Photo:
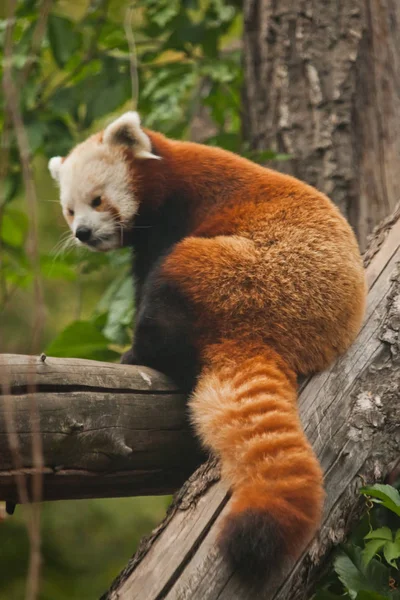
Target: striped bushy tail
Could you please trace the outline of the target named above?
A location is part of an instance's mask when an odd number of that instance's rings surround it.
[[[250,343],[226,341],[207,349],[206,363],[191,401],[192,418],[204,444],[220,457],[222,465],[222,475],[230,484],[232,491],[231,509],[223,524],[219,540],[221,549],[240,574],[252,576],[259,575],[266,577],[275,573],[287,562],[298,557],[319,527],[324,494],[321,468],[305,435],[297,412],[297,387],[295,374],[278,354],[268,347],[256,347]]]

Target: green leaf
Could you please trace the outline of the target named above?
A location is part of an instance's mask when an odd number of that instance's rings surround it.
[[[232,64],[228,62],[223,62],[221,61],[217,62],[211,60],[203,65],[201,70],[204,75],[210,77],[214,82],[225,83],[230,83],[234,80],[236,75],[234,70],[232,68]]]
[[[121,345],[129,343],[129,337],[126,328],[131,326],[133,317],[133,293],[131,277],[126,278],[113,297],[110,303],[107,322],[103,330],[104,334],[113,342]]]
[[[30,16],[35,16],[37,13],[37,4],[36,0],[24,0],[24,2],[20,3],[18,3],[17,13],[20,17],[29,15]]]
[[[369,487],[365,487],[360,490],[362,494],[371,497],[371,500],[382,505],[393,512],[400,517],[400,494],[396,489],[389,485],[381,484],[376,484]]]
[[[88,123],[116,110],[131,97],[131,84],[129,78],[121,75],[120,79],[114,83],[100,78],[96,79],[97,83],[93,89],[89,90],[90,98],[87,107],[87,119]]]
[[[59,67],[64,67],[74,52],[76,52],[80,45],[80,36],[75,32],[73,23],[68,19],[52,14],[50,14],[48,21],[48,33],[51,49],[55,60]]]
[[[35,121],[30,123],[26,125],[26,130],[28,137],[30,150],[33,155],[43,144],[46,132],[46,128],[45,124],[39,121]]]
[[[286,161],[291,160],[292,156],[288,154],[276,153],[270,150],[265,151],[254,151],[249,154],[249,158],[255,162],[259,163],[263,163],[267,161],[273,160],[278,161]]]
[[[107,317],[103,331],[106,336],[113,342],[117,344],[122,345],[129,343],[130,339],[128,331],[132,324],[134,310],[133,295],[133,289],[131,276],[127,274],[125,268],[121,274],[114,279],[102,297],[97,306],[96,312],[102,314],[106,311]]]
[[[172,1],[167,4],[161,9],[157,10],[152,16],[153,22],[157,24],[161,28],[165,28],[166,25],[177,15],[179,11],[179,7]]]
[[[97,330],[101,330],[105,327],[107,320],[107,313],[101,313],[91,320],[91,321],[96,328]]]
[[[99,40],[101,44],[111,49],[118,48],[119,52],[120,51],[128,50],[128,45],[126,36],[123,28],[116,28],[114,23],[109,22],[104,24],[100,35]]]
[[[26,238],[29,227],[28,217],[24,212],[11,208],[7,207],[3,215],[1,226],[1,237],[4,242],[9,245],[16,248],[22,246]]]
[[[76,321],[65,329],[50,343],[45,352],[50,356],[65,357],[74,357],[98,360],[112,361],[118,358],[119,354],[109,349],[109,340],[99,331],[98,331],[93,323],[85,321]]]
[[[370,532],[365,536],[365,539],[381,540],[392,541],[393,537],[392,532],[388,527],[384,527],[377,529]]]
[[[81,272],[84,276],[97,271],[110,263],[110,255],[103,253],[93,253],[88,250],[84,256],[85,258],[81,257],[80,264]],[[81,250],[84,252],[84,249]]]
[[[382,549],[385,544],[385,540],[379,539],[375,539],[365,545],[363,552],[363,560],[365,565],[368,565],[377,553]]]
[[[394,541],[387,542],[384,547],[383,552],[385,559],[391,566],[397,569],[398,568],[395,560],[400,557],[400,540],[396,535],[396,540]]]
[[[13,55],[11,59],[11,65],[17,69],[21,69],[25,64],[27,60],[27,56],[24,54],[17,53],[13,53]]]
[[[75,269],[69,264],[65,262],[61,259],[55,259],[54,256],[45,255],[40,258],[40,264],[42,273],[46,278],[51,279],[61,279],[65,281],[72,281],[76,280],[77,275]]]
[[[120,288],[124,282],[127,277],[127,271],[120,273],[116,276],[108,287],[99,301],[96,308],[96,313],[108,312],[112,303]]]
[[[6,250],[2,255],[2,267],[7,269],[8,273],[8,276],[25,277],[30,270],[31,270],[31,266],[23,246],[16,247],[10,246]]]
[[[49,102],[54,113],[61,114],[69,113],[73,111],[80,103],[82,98],[82,89],[84,86],[79,85],[66,87],[56,90],[52,96]]]
[[[20,173],[9,173],[0,183],[0,205],[4,200],[4,205],[14,198],[18,191],[18,189],[21,180]]]
[[[240,135],[236,132],[223,132],[209,138],[203,142],[209,145],[221,147],[227,150],[234,152],[240,152],[240,144],[241,140]]]
[[[64,155],[68,153],[73,144],[73,138],[68,126],[61,118],[54,118],[46,123],[45,152],[47,156]]]
[[[181,0],[183,6],[187,9],[197,9],[198,7],[198,0]]]
[[[376,559],[372,559],[367,566],[365,565],[362,557],[362,552],[360,548],[354,546],[346,548],[346,553],[341,554],[334,560],[334,568],[340,580],[343,584],[348,592],[351,598],[355,599],[359,591],[367,591],[378,592],[382,594],[389,592],[389,569]]]
[[[142,0],[141,3],[145,8],[146,27],[144,29],[155,27],[158,32],[166,29],[166,26],[171,26],[171,21],[180,13],[180,4],[179,0]]]

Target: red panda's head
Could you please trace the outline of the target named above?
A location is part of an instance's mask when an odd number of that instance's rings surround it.
[[[151,151],[150,139],[141,128],[139,115],[135,112],[127,112],[109,125],[102,134],[95,134],[74,148],[66,158],[54,157],[49,161],[49,171],[60,187],[60,198],[64,216],[75,237],[78,244],[84,244],[96,250],[107,251],[121,246],[124,232],[131,224],[138,210],[138,204],[129,174],[126,158],[126,151],[128,147],[134,157],[141,160],[158,159]]]

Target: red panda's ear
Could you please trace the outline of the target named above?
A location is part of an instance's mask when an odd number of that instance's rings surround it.
[[[48,166],[50,173],[52,177],[55,181],[59,182],[60,176],[60,170],[63,160],[64,162],[64,157],[57,156],[52,158],[51,158],[48,164]]]
[[[160,157],[151,152],[151,143],[149,138],[141,128],[140,123],[140,118],[137,112],[127,112],[107,126],[103,135],[103,143],[111,145],[119,145],[126,146],[132,149],[136,158],[146,158],[159,159]]]

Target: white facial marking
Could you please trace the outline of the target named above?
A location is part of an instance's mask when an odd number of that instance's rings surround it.
[[[59,181],[59,174],[63,159],[59,156],[58,156],[51,158],[48,164],[48,167],[53,178],[57,181]]]
[[[85,228],[91,230],[91,238],[87,242],[89,246],[96,250],[106,251],[120,246],[122,239],[122,228],[128,224],[137,212],[138,204],[134,197],[130,183],[128,168],[121,150],[102,143],[98,137],[92,137],[76,147],[60,166],[56,176],[60,187],[60,198],[63,212],[72,231],[76,235],[78,228]],[[99,196],[102,200],[102,205],[93,208],[92,203]],[[115,211],[109,210],[109,206],[113,207]],[[118,211],[120,219],[115,218]],[[69,211],[73,211],[73,215],[69,215]],[[81,243],[77,238],[77,245]]]
[[[138,209],[138,203],[132,190],[129,171],[125,158],[124,151],[128,148],[137,159],[157,159],[161,158],[151,153],[151,140],[141,128],[139,114],[129,111],[117,119],[106,128],[102,140],[100,135],[94,135],[74,148],[67,158],[55,157],[49,161],[49,169],[54,179],[59,183],[61,203],[64,215],[79,245],[83,243],[96,250],[105,251],[121,246],[123,229],[130,224]],[[93,206],[93,200],[101,198],[100,206]]]

